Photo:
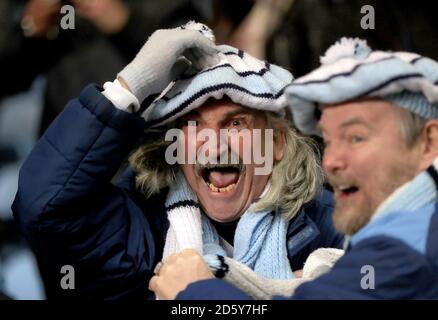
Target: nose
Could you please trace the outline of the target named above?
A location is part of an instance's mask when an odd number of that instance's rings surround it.
[[[327,148],[324,150],[323,159],[323,168],[326,173],[329,173],[334,174],[345,169],[347,164],[346,158],[347,150],[343,150],[343,148],[337,148],[329,147],[331,148]]]
[[[212,161],[213,159],[217,160],[220,158],[221,154],[226,152],[228,149],[228,139],[227,135],[225,131],[221,132],[219,128],[207,128],[198,133],[197,148],[198,152],[202,151],[202,154]]]

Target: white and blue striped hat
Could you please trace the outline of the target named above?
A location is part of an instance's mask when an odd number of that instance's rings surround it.
[[[426,119],[438,118],[438,62],[417,54],[405,52],[395,52],[373,51],[368,47],[365,41],[359,39],[343,38],[329,48],[321,59],[321,66],[310,73],[293,81],[291,85],[286,88],[285,92],[295,125],[303,132],[307,134],[319,134],[316,128],[320,105],[335,104],[367,97],[379,97],[390,101]]]
[[[280,115],[284,115],[284,110],[287,104],[284,94],[285,87],[291,83],[293,76],[288,70],[258,59],[243,51],[227,45],[217,45],[219,62],[215,65],[192,75],[182,76],[168,86],[143,114],[148,128],[158,127],[171,122],[194,109],[200,107],[210,98],[220,99],[225,96],[229,98],[235,103],[250,108],[275,112]]]

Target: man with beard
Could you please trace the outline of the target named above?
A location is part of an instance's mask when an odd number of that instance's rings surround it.
[[[437,200],[438,172],[438,63],[428,58],[412,53],[371,51],[363,40],[343,38],[329,49],[321,60],[321,67],[294,81],[286,90],[294,121],[302,132],[321,135],[324,141],[323,168],[334,190],[336,203],[334,219],[336,228],[349,236],[348,249],[329,272],[312,281],[300,285],[292,295],[292,299],[438,299],[438,221]],[[200,257],[192,251],[185,251],[169,260],[151,281],[149,286],[162,298],[196,299],[249,298],[244,294],[225,282],[209,277],[208,270]],[[175,269],[179,274],[179,278],[175,278]]]
[[[298,134],[284,118],[284,87],[291,83],[292,75],[286,70],[257,59],[234,47],[214,45],[210,30],[202,25],[190,23],[182,27],[154,32],[135,59],[122,70],[115,81],[106,83],[103,90],[95,86],[86,87],[79,98],[72,101],[51,125],[21,168],[18,193],[13,205],[14,215],[39,260],[49,291],[48,298],[109,299],[154,298],[153,292],[148,290],[148,283],[158,262],[190,247],[201,254],[231,259],[238,270],[245,270],[237,282],[243,287],[252,283],[248,277],[262,277],[273,280],[293,280],[313,250],[329,247],[340,248],[344,237],[335,231],[331,218],[333,207],[330,193],[322,189],[323,175],[314,149],[308,139]],[[115,183],[110,182],[123,162],[134,149],[130,159],[131,168]],[[66,264],[74,273],[76,282],[66,284],[62,273]],[[162,92],[146,110],[139,105],[147,97]],[[142,135],[145,139],[140,146],[136,143]]]

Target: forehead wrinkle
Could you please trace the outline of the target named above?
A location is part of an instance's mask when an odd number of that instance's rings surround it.
[[[233,107],[233,109],[219,114],[215,114],[215,119],[217,122],[221,122],[238,115],[249,115],[254,116],[255,113],[254,110],[242,106],[234,105],[227,105]],[[200,113],[199,111],[199,116],[202,120],[204,118],[202,110]]]

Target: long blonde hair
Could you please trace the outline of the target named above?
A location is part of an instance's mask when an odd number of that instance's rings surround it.
[[[313,199],[322,186],[324,179],[323,171],[320,164],[317,145],[311,138],[303,136],[296,131],[288,120],[268,113],[268,127],[274,129],[274,139],[276,134],[284,133],[285,142],[283,159],[274,164],[271,176],[271,187],[269,193],[261,199],[258,205],[259,210],[271,208],[281,209],[287,218],[290,219],[296,214],[303,205]]]
[[[285,142],[283,158],[274,164],[271,176],[271,189],[260,201],[257,206],[258,210],[273,209],[281,209],[287,219],[293,218],[302,206],[313,199],[321,187],[324,179],[317,151],[317,147],[313,140],[298,133],[289,121],[279,117],[270,112],[266,112],[267,116],[267,125],[274,130],[274,139],[278,138],[277,134],[284,133]],[[171,185],[175,179],[175,175],[179,167],[178,164],[170,165],[165,161],[165,150],[172,142],[164,141],[164,134],[162,138],[141,145],[129,158],[130,165],[136,173],[136,185],[139,190],[148,197]]]

